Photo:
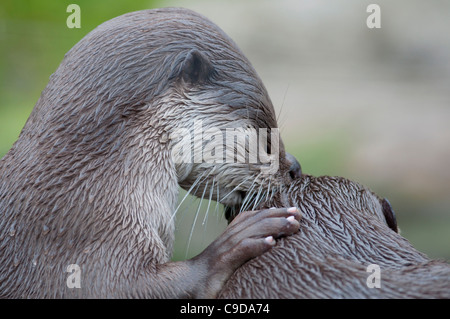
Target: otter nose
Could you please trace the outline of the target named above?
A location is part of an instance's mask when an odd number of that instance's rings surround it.
[[[297,160],[294,156],[286,152],[286,158],[291,164],[289,169],[289,173],[292,179],[294,180],[300,178],[302,174],[301,167],[300,163]]]

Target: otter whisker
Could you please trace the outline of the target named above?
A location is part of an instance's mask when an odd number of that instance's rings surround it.
[[[208,176],[210,171],[204,171],[201,175],[197,177],[197,178],[194,182],[195,188],[192,193],[193,194],[190,194],[192,190],[192,186],[187,193],[183,199],[183,202],[187,197],[187,195],[191,195],[190,200],[189,204],[186,204],[185,207],[184,211],[181,213],[177,213],[176,211],[174,216],[176,216],[176,214],[181,215],[179,220],[177,222],[178,225],[182,224],[182,223],[184,216],[189,215],[188,212],[190,212],[194,202],[199,198],[194,195],[192,195],[197,193],[200,186],[206,179]],[[205,177],[201,180],[199,180],[203,177]]]
[[[244,207],[245,203],[251,198],[251,194],[253,193],[253,190],[256,184],[255,183],[259,175],[257,175],[254,179],[252,183],[246,193],[246,195],[241,205],[241,207]]]
[[[199,201],[198,207],[196,212],[194,220],[192,224],[190,234],[189,236],[187,245],[186,250],[185,258],[187,258],[193,233],[194,228],[198,217],[202,202],[204,198],[208,184],[209,180],[208,182],[207,180],[203,191],[202,196]]]
[[[249,207],[251,203],[251,200],[254,195],[254,189],[256,185],[256,184],[253,183],[246,195],[240,208],[239,213],[247,210],[247,207]]]
[[[281,119],[282,112],[285,102],[285,101],[290,84],[288,82],[288,84],[284,93],[283,98],[281,105],[281,106],[278,113],[276,117],[277,121],[277,122],[281,128],[281,130],[283,129],[282,127],[284,126],[285,118],[283,119]]]
[[[255,207],[259,207],[259,206],[262,202],[266,200],[267,195],[268,191],[266,190],[264,190],[259,200],[255,202],[255,206],[253,207],[257,208]]]
[[[270,196],[269,201],[273,201],[272,200],[277,190],[276,187],[273,187],[271,191],[271,195]]]
[[[209,196],[208,204],[206,212],[204,218],[202,222],[202,226],[205,226],[205,224],[207,221],[207,219],[211,203],[212,199],[212,197],[214,190],[215,178],[214,176],[212,183],[212,185],[210,189]],[[206,190],[206,185],[205,188]]]
[[[240,213],[247,210],[247,206],[248,207],[250,202],[253,195],[254,193],[252,188],[247,194],[239,210],[239,214]]]
[[[254,184],[247,192],[242,203],[240,207],[239,213],[243,212],[247,206],[248,201],[249,201],[253,194],[253,192]]]
[[[263,185],[261,184],[259,187],[258,192],[256,196],[253,200],[253,205],[252,210],[256,210],[255,209],[257,205],[261,200],[261,193],[263,189]]]
[[[236,186],[230,191],[221,199],[218,197],[217,196],[218,200],[222,200],[222,201],[224,200],[231,194],[236,190],[251,177],[249,176],[247,177],[240,183]]]
[[[253,208],[251,209],[254,210],[255,208],[255,204],[254,206],[256,199],[258,199],[260,195],[261,189],[261,187],[263,186],[259,185],[258,189],[255,193],[256,195],[251,198],[251,201],[250,201],[248,206]]]
[[[207,227],[208,217],[210,210],[212,199],[214,191],[214,187],[216,180],[214,175],[212,182],[212,186],[209,189],[209,195],[207,208],[202,222],[203,231],[202,244],[203,244],[206,237],[206,231]]]
[[[256,185],[255,183],[258,179],[261,174],[260,172],[254,179],[246,194],[246,196],[243,201],[241,205],[239,212],[240,213],[246,210],[249,205],[248,205],[249,200],[253,197],[254,193],[254,189]]]
[[[219,190],[219,185],[217,182],[217,191],[216,198],[217,198],[214,214],[216,215],[217,225],[219,222],[219,216],[218,211],[220,202],[219,204],[220,193]],[[224,216],[224,212],[223,214],[220,216]]]
[[[177,207],[172,214],[170,221],[171,223],[179,209],[188,196],[191,192],[194,187],[197,187],[197,190],[200,184],[199,181],[205,174],[206,172],[205,170],[203,173],[199,175],[187,192]]]
[[[181,215],[179,221],[177,219],[178,224],[181,224],[183,220],[184,216],[189,215],[188,212],[192,210],[191,209],[193,205],[194,202],[198,200],[198,198],[194,195],[191,194],[189,204],[186,204],[186,206],[183,212],[182,213],[178,213],[176,214]],[[198,190],[200,183],[196,188],[194,192],[195,194],[197,190]]]
[[[268,199],[268,195],[270,191],[271,187],[271,178],[269,178],[268,186],[266,192],[265,201],[269,200]]]

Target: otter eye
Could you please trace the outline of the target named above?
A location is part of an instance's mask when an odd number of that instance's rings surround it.
[[[289,163],[290,164],[289,169],[289,174],[292,180],[295,180],[301,177],[302,175],[301,165],[295,157],[289,153],[286,152],[286,159]]]

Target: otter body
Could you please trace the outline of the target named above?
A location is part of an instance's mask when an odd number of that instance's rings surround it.
[[[422,253],[418,251],[404,238],[398,234],[394,215],[388,202],[361,185],[343,178],[325,176],[316,178],[305,174],[302,178],[292,183],[290,188],[286,191],[291,205],[297,205],[302,214],[300,232],[290,237],[282,239],[274,249],[248,262],[238,269],[226,284],[220,295],[221,298],[450,298],[450,265],[444,262],[430,260]],[[373,269],[367,267],[372,264],[379,265],[380,275],[380,288],[374,288]],[[277,206],[277,199],[264,205]]]
[[[174,236],[173,216],[177,200],[178,184],[187,188],[197,182],[196,194],[203,193],[207,185],[215,185],[211,197],[227,205],[240,203],[252,183],[280,188],[290,179],[289,169],[292,165],[281,146],[279,169],[269,176],[259,177],[259,163],[251,165],[194,163],[179,165],[172,153],[174,143],[168,136],[179,127],[192,128],[195,121],[202,120],[204,126],[270,128],[277,127],[273,108],[264,86],[249,62],[229,37],[209,20],[189,10],[173,8],[129,13],[106,22],[94,29],[69,51],[42,93],[17,141],[0,162],[0,298],[141,297],[214,297],[227,279],[241,264],[271,248],[274,244],[273,237],[292,234],[298,230],[299,214],[291,209],[266,210],[250,213],[251,218],[242,218],[234,223],[198,257],[182,262],[170,262]],[[73,273],[72,265],[78,265],[79,272]],[[70,284],[71,280],[79,283],[78,287]]]

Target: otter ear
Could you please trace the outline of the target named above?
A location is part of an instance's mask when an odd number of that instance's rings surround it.
[[[184,81],[191,84],[201,83],[206,81],[210,78],[214,71],[214,69],[211,63],[207,57],[203,54],[196,50],[190,50],[185,57],[181,67],[181,76]]]

